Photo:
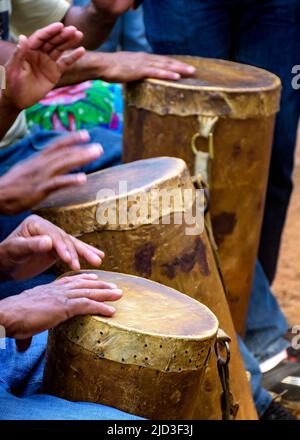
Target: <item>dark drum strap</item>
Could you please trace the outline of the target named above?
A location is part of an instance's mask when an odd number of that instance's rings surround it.
[[[232,394],[230,390],[230,375],[229,371],[230,355],[230,338],[221,330],[219,330],[216,341],[215,346],[215,351],[217,358],[217,363],[218,371],[223,391],[221,395],[221,400],[222,420],[234,420],[237,414],[239,407],[238,403],[234,403],[234,399]]]

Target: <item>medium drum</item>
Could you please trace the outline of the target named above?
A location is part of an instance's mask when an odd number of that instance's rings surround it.
[[[218,326],[217,318],[203,305],[191,298],[163,285],[142,278],[110,272],[95,271],[101,280],[115,283],[124,290],[122,299],[113,303],[117,313],[111,318],[96,316],[77,317],[52,330],[49,335],[44,381],[44,391],[71,401],[86,401],[108,405],[130,413],[150,419],[191,419],[206,367],[215,343]]]
[[[60,191],[50,196],[38,209],[37,213],[84,241],[103,250],[106,256],[101,267],[105,270],[135,275],[151,279],[178,290],[206,305],[217,316],[221,328],[232,338],[231,349],[232,357],[230,369],[231,387],[235,403],[239,404],[238,419],[252,419],[256,417],[250,389],[238,347],[233,324],[222,284],[207,234],[203,226],[203,211],[201,193],[196,191],[185,163],[181,159],[171,158],[157,158],[130,163],[89,175],[87,183],[77,188]],[[204,419],[221,419],[220,398],[222,391],[216,365],[216,357],[213,355],[203,382],[202,392],[197,397],[198,401],[194,417]],[[65,272],[67,267],[58,267],[59,273]]]
[[[156,80],[152,79],[127,85],[124,127],[124,151],[123,158],[125,162],[159,156],[175,156],[185,160],[192,174],[198,179],[208,181],[210,192],[210,211],[214,235],[218,246],[221,266],[229,296],[230,305],[236,328],[240,334],[244,332],[248,305],[257,254],[262,223],[275,116],[279,108],[280,90],[280,81],[276,76],[255,67],[219,60],[189,57],[177,57],[182,60],[193,65],[198,69],[195,79],[183,79],[179,81]]]

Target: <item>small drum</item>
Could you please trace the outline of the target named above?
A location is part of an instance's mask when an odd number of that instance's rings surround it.
[[[112,281],[123,289],[123,298],[113,304],[117,311],[113,317],[90,316],[74,318],[52,330],[49,335],[44,381],[45,392],[73,401],[86,401],[108,405],[130,413],[150,419],[191,419],[207,363],[213,350],[219,323],[215,316],[203,305],[189,297],[155,282],[132,276],[109,272],[95,271],[101,280],[108,282]]]
[[[217,316],[221,327],[231,338],[231,364],[230,368],[231,388],[235,403],[239,404],[238,419],[252,419],[256,417],[250,389],[238,347],[233,324],[223,287],[208,236],[202,222],[203,214],[200,193],[196,191],[185,163],[181,159],[160,157],[118,166],[89,175],[87,183],[77,188],[58,191],[41,204],[36,212],[71,234],[92,245],[103,250],[106,256],[101,267],[105,270],[135,275],[153,280],[182,292],[206,305]],[[199,395],[194,417],[204,419],[221,419],[220,398],[222,391],[216,365],[216,357],[213,355]],[[68,269],[59,265],[58,272],[63,273]]]
[[[218,246],[221,266],[229,296],[229,300],[236,328],[240,334],[244,332],[248,305],[259,242],[263,214],[275,116],[279,108],[280,90],[280,80],[274,75],[255,67],[219,60],[189,57],[177,57],[197,67],[197,73],[195,79],[183,79],[179,81],[156,80],[152,79],[127,85],[124,125],[124,151],[123,158],[125,162],[159,156],[175,156],[184,159],[195,178],[208,182],[210,191],[210,211],[214,235]]]

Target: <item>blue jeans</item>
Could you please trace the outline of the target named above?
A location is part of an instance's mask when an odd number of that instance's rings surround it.
[[[48,144],[63,134],[60,132],[39,130],[13,145],[9,147],[0,150],[0,176],[6,173],[14,165],[32,156],[48,146]],[[103,146],[104,154],[97,160],[83,167],[82,171],[89,173],[105,168],[116,165],[121,163],[122,147],[122,137],[119,133],[100,127],[96,127],[89,131],[91,143],[99,143]],[[26,212],[15,216],[8,216],[0,215],[0,242],[11,233],[30,212]]]
[[[244,363],[246,369],[251,375],[251,382],[252,394],[257,412],[259,416],[262,416],[270,404],[272,400],[271,395],[261,386],[262,374],[260,370],[258,362],[248,349],[243,341],[238,336],[238,341],[240,350]]]
[[[269,283],[260,264],[257,260],[255,271],[254,280],[250,301],[247,320],[247,329],[244,341],[239,338],[239,345],[245,366],[246,370],[251,373],[251,380],[252,392],[256,408],[259,415],[262,415],[272,400],[271,396],[261,385],[262,374],[261,373],[259,363],[277,354],[289,346],[287,340],[283,337],[288,329],[288,324],[285,317],[279,307],[277,302],[270,289]]]
[[[41,390],[45,358],[45,351],[47,340],[47,331],[34,337],[30,348],[25,353],[18,353],[15,348],[15,343],[13,339],[5,338],[6,349],[0,349],[0,420],[140,420],[140,418],[103,405],[83,402],[70,402],[50,395],[42,394]]]
[[[144,0],[144,10],[146,34],[154,52],[162,54],[179,54],[228,59],[243,63],[250,64],[266,69],[278,75],[281,79],[283,87],[281,105],[276,124],[264,220],[260,245],[259,258],[271,284],[274,277],[282,232],[292,189],[292,175],[297,127],[300,114],[300,92],[292,89],[292,67],[299,64],[300,56],[299,31],[300,27],[300,0],[154,0]]]
[[[0,282],[0,300],[22,293],[23,291],[31,289],[35,287],[53,282],[56,278],[56,276],[50,273],[45,273],[31,279],[23,281],[8,281]],[[1,371],[1,366],[0,369]]]
[[[244,342],[247,347],[260,363],[279,353],[290,345],[284,337],[288,329],[288,323],[278,304],[276,299],[272,293],[267,279],[261,265],[257,260],[247,319],[247,329]]]

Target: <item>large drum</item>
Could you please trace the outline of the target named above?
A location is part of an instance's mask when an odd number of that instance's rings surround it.
[[[106,255],[102,267],[105,270],[135,275],[151,279],[178,290],[206,305],[217,316],[221,327],[232,339],[231,347],[232,357],[230,369],[231,385],[234,403],[239,404],[238,419],[251,419],[256,417],[250,389],[238,347],[233,324],[222,284],[207,234],[203,226],[203,210],[201,193],[196,191],[185,163],[181,159],[171,158],[155,158],[123,165],[89,175],[87,183],[81,187],[60,191],[48,198],[36,212],[82,240],[103,250]],[[204,419],[221,419],[220,398],[222,391],[216,366],[216,357],[213,355],[206,374],[201,393],[199,394],[194,417]],[[66,271],[66,267],[59,267],[59,273]]]
[[[163,285],[142,278],[109,272],[97,271],[99,278],[104,281],[112,281],[124,290],[122,299],[113,303],[117,313],[111,318],[96,316],[76,317],[51,331],[49,336],[44,381],[44,391],[71,401],[86,401],[104,404],[137,415],[150,419],[191,419],[207,363],[213,350],[219,323],[215,316],[204,306],[191,298]]]
[[[195,79],[183,79],[179,81],[164,81],[151,79],[127,85],[124,127],[124,153],[123,158],[125,162],[159,156],[176,156],[186,161],[191,172],[197,179],[208,180],[211,198],[210,211],[214,235],[218,246],[222,270],[229,295],[230,305],[236,327],[241,335],[244,331],[248,304],[257,254],[262,222],[275,116],[279,108],[280,90],[280,81],[276,76],[255,67],[219,60],[188,57],[177,57],[197,67],[197,73]]]

